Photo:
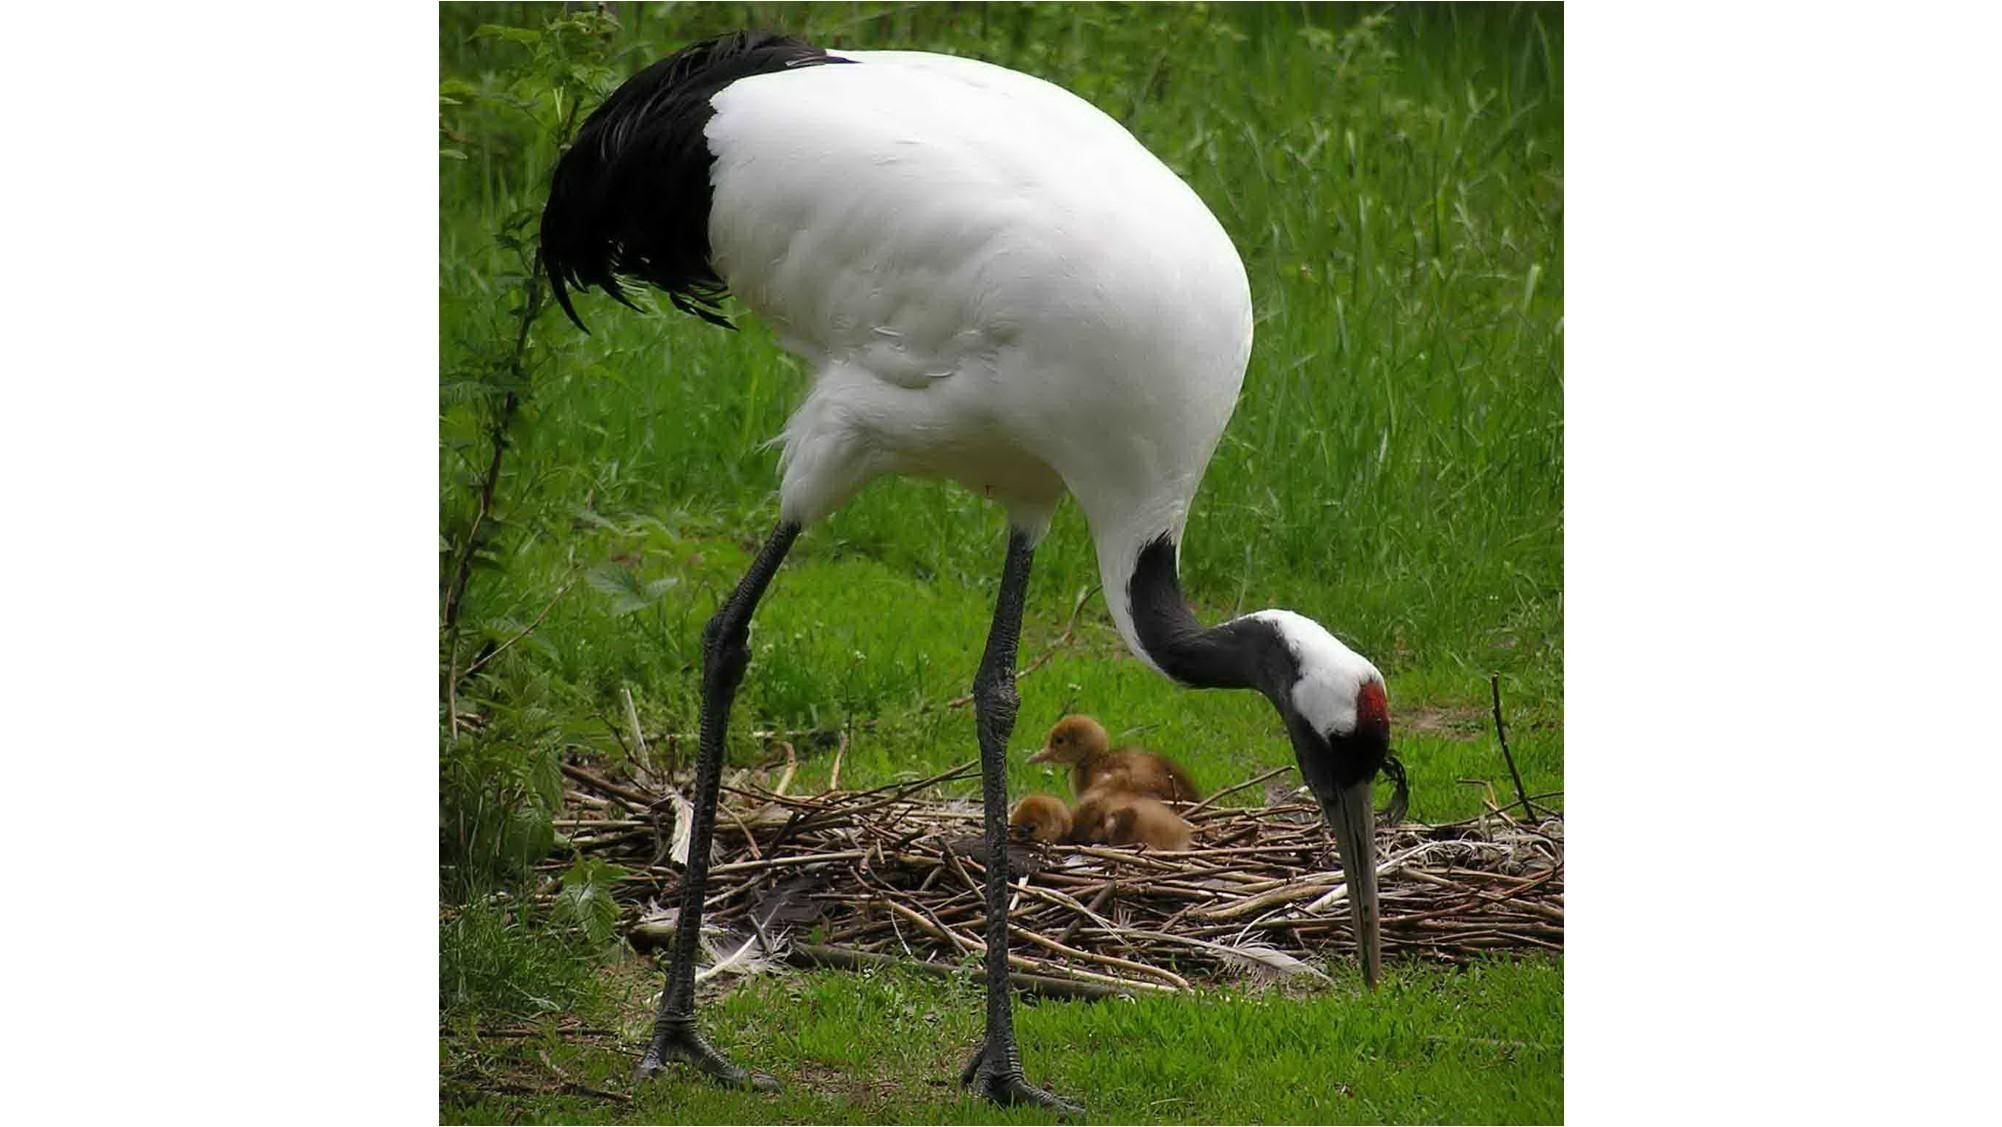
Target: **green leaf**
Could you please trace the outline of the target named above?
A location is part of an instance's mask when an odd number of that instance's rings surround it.
[[[594,944],[603,945],[611,940],[616,930],[619,908],[612,894],[614,884],[628,873],[624,868],[595,857],[580,858],[566,871],[559,900],[571,917],[586,933]]]
[[[561,806],[563,795],[563,778],[555,749],[547,749],[531,757],[529,785],[542,801],[545,808],[551,811]]]
[[[590,570],[583,576],[587,585],[610,598],[610,612],[616,616],[623,616],[648,607],[657,602],[666,591],[678,583],[678,578],[671,576],[661,578],[642,584],[632,571],[615,562],[608,561]]]

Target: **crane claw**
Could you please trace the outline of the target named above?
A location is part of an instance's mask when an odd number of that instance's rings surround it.
[[[1017,1064],[1006,1063],[1014,1054],[1000,1054],[1004,1063],[995,1063],[996,1055],[984,1044],[969,1061],[962,1073],[961,1082],[989,1100],[1002,1106],[1032,1105],[1047,1108],[1065,1117],[1079,1117],[1085,1113],[1081,1105],[1030,1084]]]
[[[634,1083],[644,1082],[661,1071],[668,1060],[682,1060],[691,1063],[721,1086],[776,1093],[781,1087],[772,1076],[735,1065],[707,1042],[690,1024],[663,1030],[657,1030],[645,1054],[634,1068]]]

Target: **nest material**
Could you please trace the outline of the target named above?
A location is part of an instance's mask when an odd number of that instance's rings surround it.
[[[1330,958],[1354,959],[1355,939],[1337,852],[1314,804],[1285,788],[1269,787],[1263,807],[1210,806],[1268,774],[1181,809],[1195,831],[1194,846],[1181,854],[1102,846],[1011,845],[1011,957],[1019,985],[1058,994],[1171,991],[1245,974],[1318,976]],[[972,763],[931,778],[869,790],[788,796],[791,769],[769,790],[744,773],[725,787],[718,813],[704,924],[735,934],[705,948],[728,950],[737,964],[782,956],[793,963],[862,967],[903,960],[935,973],[960,973],[984,950],[984,849],[979,802],[937,797],[937,785],[976,774]],[[1382,947],[1387,957],[1456,963],[1500,951],[1563,950],[1563,816],[1539,810],[1535,823],[1516,819],[1490,799],[1483,817],[1437,827],[1407,822],[1378,827],[1377,840]],[[644,950],[671,935],[692,809],[676,787],[663,780],[624,780],[567,763],[573,817],[558,823],[573,847],[628,868],[617,892],[627,933]]]

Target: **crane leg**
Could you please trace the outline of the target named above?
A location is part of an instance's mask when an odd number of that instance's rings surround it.
[[[1014,670],[1028,580],[1034,549],[1027,535],[1012,529],[992,624],[973,691],[983,784],[985,845],[986,971],[986,1036],[964,1070],[960,1080],[999,1104],[1035,1104],[1067,1114],[1082,1114],[1082,1108],[1026,1082],[1013,1029],[1009,985],[1007,908],[1009,883],[1006,766],[1007,746],[1019,707]]]
[[[687,1060],[721,1084],[775,1091],[779,1085],[772,1077],[737,1066],[712,1047],[696,1028],[694,1017],[694,966],[704,902],[711,844],[729,710],[748,663],[747,632],[752,613],[799,532],[799,524],[781,522],[768,539],[734,592],[708,623],[704,631],[702,701],[693,825],[682,896],[661,1003],[649,1047],[635,1069],[635,1081],[650,1078],[670,1060]]]

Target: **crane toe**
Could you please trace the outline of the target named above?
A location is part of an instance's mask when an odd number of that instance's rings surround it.
[[[1047,1108],[1065,1117],[1078,1117],[1084,1115],[1084,1108],[1079,1104],[1032,1085],[1026,1079],[1018,1064],[995,1064],[995,1055],[984,1045],[969,1061],[962,1074],[961,1082],[985,1098],[1001,1106],[1029,1105]],[[1001,1054],[1011,1059],[1014,1054]]]
[[[715,1049],[698,1033],[689,1028],[663,1036],[657,1033],[644,1056],[635,1066],[633,1078],[635,1083],[645,1082],[661,1071],[668,1060],[684,1060],[694,1065],[719,1086],[769,1092],[780,1091],[780,1083],[770,1075],[737,1066]]]

